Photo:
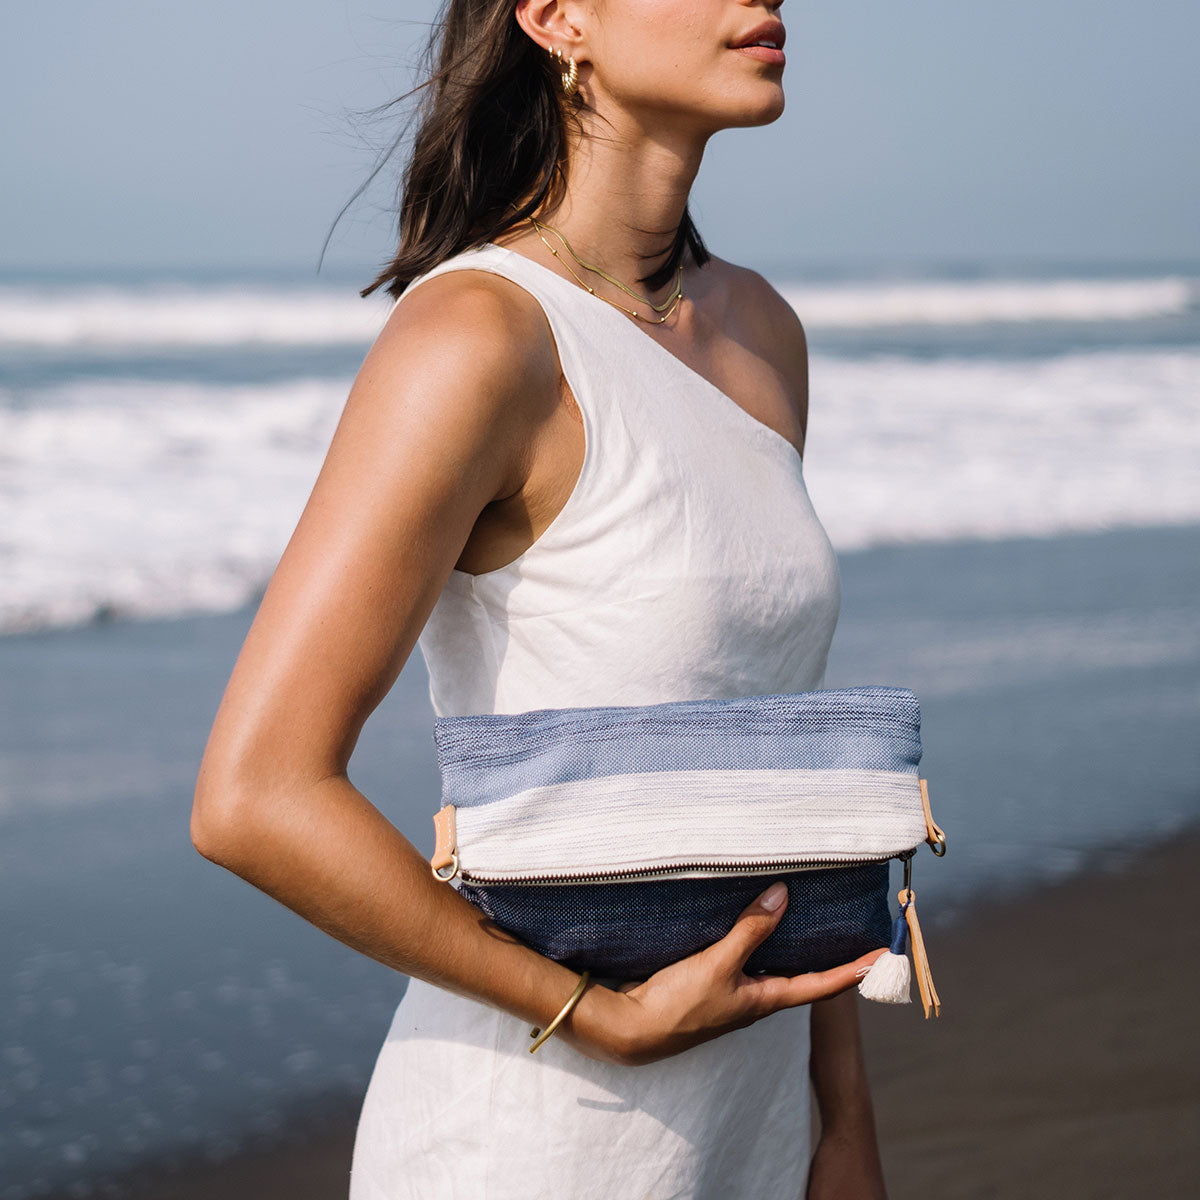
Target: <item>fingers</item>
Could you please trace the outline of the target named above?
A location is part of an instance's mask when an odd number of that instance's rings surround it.
[[[762,986],[764,999],[773,1010],[810,1003],[836,995],[858,984],[868,969],[888,948],[882,947],[871,951],[852,962],[820,972],[814,972],[792,976],[767,976],[755,978],[755,983]]]
[[[726,967],[740,971],[753,950],[764,941],[775,928],[787,907],[788,895],[787,885],[782,881],[776,881],[762,893],[740,914],[730,932],[704,952],[719,959]]]

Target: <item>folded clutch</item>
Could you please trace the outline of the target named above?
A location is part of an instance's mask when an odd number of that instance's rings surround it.
[[[909,940],[927,1015],[940,1009],[916,919],[910,860],[923,841],[942,854],[946,836],[932,819],[927,782],[917,774],[922,751],[918,697],[907,688],[880,685],[738,698],[442,717],[434,723],[443,792],[432,869],[489,918],[546,956],[596,976],[639,980],[719,940],[773,877],[786,880],[790,900],[778,926],[747,960],[746,972],[793,975],[842,965],[877,947],[890,946],[859,987],[870,998],[900,1003],[909,997]],[[900,914],[893,920],[889,900],[890,860],[905,864]]]

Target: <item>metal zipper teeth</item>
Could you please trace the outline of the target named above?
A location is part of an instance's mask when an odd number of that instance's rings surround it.
[[[882,855],[861,856],[832,859],[797,859],[774,861],[746,861],[727,863],[695,862],[648,868],[630,868],[614,872],[583,872],[555,875],[489,877],[485,875],[463,871],[459,873],[464,883],[497,885],[594,883],[617,882],[635,877],[648,879],[681,871],[696,870],[732,873],[768,873],[779,870],[800,869],[805,867],[854,865],[872,862],[886,862],[893,858],[903,859],[914,854],[915,850]]]

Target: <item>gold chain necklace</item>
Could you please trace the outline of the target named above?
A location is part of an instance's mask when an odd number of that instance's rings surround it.
[[[680,264],[675,291],[666,299],[657,305],[648,299],[635,293],[623,283],[597,266],[585,262],[577,255],[564,235],[558,230],[530,216],[526,219],[533,225],[539,237],[551,252],[568,270],[575,280],[591,294],[611,304],[637,319],[652,323],[662,324],[667,320],[683,296],[682,283],[683,263]],[[654,311],[663,314],[655,318],[647,317],[599,293],[575,272],[571,266],[547,240],[542,233],[543,228],[555,234],[580,266],[599,275]]]

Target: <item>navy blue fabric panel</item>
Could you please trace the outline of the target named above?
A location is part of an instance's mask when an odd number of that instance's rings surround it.
[[[714,769],[873,769],[917,773],[921,755],[919,702],[911,689],[879,685],[722,700],[671,702],[644,706],[548,709],[516,714],[484,714],[436,719],[435,735],[443,783],[443,803],[466,807],[491,803],[530,788],[630,773]]]
[[[889,903],[889,862],[757,876],[737,876],[571,885],[463,885],[461,894],[501,926],[541,953],[576,970],[590,969],[597,976],[637,981],[717,941],[730,930],[739,914],[777,877],[788,882],[789,904],[775,931],[748,959],[746,971],[790,975],[836,967],[891,942],[892,926]]]

